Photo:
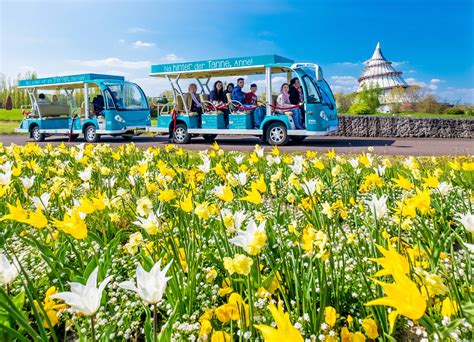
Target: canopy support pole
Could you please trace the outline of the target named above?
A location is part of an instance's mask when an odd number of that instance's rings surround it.
[[[267,102],[266,111],[266,115],[269,116],[271,115],[271,109],[270,104],[272,104],[272,92],[271,67],[267,67],[269,66],[265,67],[265,71],[266,89],[266,104]]]
[[[85,118],[88,118],[89,116],[89,88],[88,83],[84,83],[84,93],[85,111]]]

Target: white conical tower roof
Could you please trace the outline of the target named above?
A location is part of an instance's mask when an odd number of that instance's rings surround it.
[[[386,60],[381,50],[379,41],[370,60],[366,61],[366,66],[362,74],[358,80],[359,82],[359,86],[358,91],[361,91],[364,86],[376,86],[376,85],[385,90],[389,90],[395,87],[408,87],[408,85],[401,76],[402,72],[397,71],[393,68],[392,63]]]

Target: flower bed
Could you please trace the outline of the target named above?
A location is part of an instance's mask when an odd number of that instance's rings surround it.
[[[292,341],[360,341],[371,339],[397,340],[470,339],[473,321],[472,236],[474,229],[473,205],[474,163],[472,157],[408,158],[386,158],[367,153],[355,156],[321,155],[310,151],[303,155],[281,155],[277,148],[265,150],[257,146],[253,153],[225,152],[215,144],[209,152],[188,152],[176,147],[140,149],[131,144],[113,149],[109,145],[47,146],[0,146],[0,285],[0,335],[3,340],[62,340],[79,338],[83,340],[203,340],[220,341],[241,340]]]

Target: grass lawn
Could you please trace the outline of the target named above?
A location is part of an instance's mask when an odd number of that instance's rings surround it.
[[[0,121],[5,120],[16,120],[14,121],[22,120],[23,116],[22,111],[21,109],[11,109],[13,110],[0,109]]]
[[[0,134],[13,134],[15,129],[15,128],[19,127],[19,121],[0,121]]]

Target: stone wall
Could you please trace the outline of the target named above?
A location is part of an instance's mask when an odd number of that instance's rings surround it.
[[[393,116],[389,117],[383,117],[360,115],[339,115],[339,130],[337,134],[341,136],[364,137],[418,137],[441,138],[474,138],[474,119],[444,119],[422,118],[400,117]]]

